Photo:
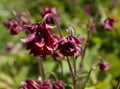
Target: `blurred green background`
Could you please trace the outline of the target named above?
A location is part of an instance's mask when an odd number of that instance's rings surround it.
[[[17,89],[20,85],[20,83],[26,79],[37,79],[39,75],[38,69],[37,58],[36,58],[31,55],[29,55],[29,51],[25,50],[25,48],[23,44],[20,40],[20,39],[25,37],[23,33],[18,34],[20,35],[15,36],[11,36],[7,30],[2,24],[6,19],[12,15],[11,12],[16,11],[17,13],[21,13],[27,10],[31,13],[33,23],[34,22],[39,21],[43,18],[40,15],[40,10],[46,7],[56,7],[58,11],[61,23],[61,27],[63,34],[66,34],[66,27],[70,25],[74,28],[76,37],[78,34],[82,35],[85,39],[87,35],[86,27],[91,18],[93,18],[98,10],[100,11],[99,15],[97,16],[98,22],[102,21],[106,18],[108,17],[112,17],[116,19],[117,21],[114,26],[114,28],[112,31],[108,31],[101,29],[98,27],[92,31],[90,42],[87,50],[84,63],[85,71],[89,71],[92,60],[95,56],[102,56],[105,60],[109,62],[110,66],[109,70],[105,72],[102,72],[98,69],[91,74],[90,80],[86,89],[114,89],[118,79],[120,78],[120,25],[120,1],[118,0],[65,0],[0,0],[0,89]],[[58,62],[55,61],[50,57],[49,56],[44,59],[44,65],[45,73],[52,71],[56,72],[59,78],[59,79],[63,79],[65,82],[69,83],[70,79],[70,75],[68,71],[68,67],[66,65],[66,61],[63,60],[64,74],[64,78],[60,76],[59,60]],[[93,13],[90,16],[89,14],[85,12],[85,5],[87,4],[91,4]],[[7,51],[5,47],[12,47],[12,51]],[[47,76],[46,79],[48,78],[52,78],[51,76]],[[80,58],[77,59],[80,60]]]

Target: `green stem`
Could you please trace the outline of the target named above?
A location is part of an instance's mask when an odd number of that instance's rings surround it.
[[[120,89],[120,79],[119,79],[117,84],[116,89]]]
[[[79,73],[82,72],[83,68],[83,63],[86,51],[86,50],[88,46],[89,45],[85,45],[85,48],[84,48],[81,60],[79,70],[78,71]],[[87,43],[89,43],[90,36],[90,32],[88,32],[87,39]]]
[[[63,69],[63,65],[62,61],[60,61],[61,73],[62,77],[65,77],[63,76],[64,74]]]
[[[82,89],[84,89],[89,79],[90,75],[94,68],[91,68],[89,72],[88,73],[87,77],[85,81]]]

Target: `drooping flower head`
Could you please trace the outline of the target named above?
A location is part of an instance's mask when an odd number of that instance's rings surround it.
[[[112,18],[108,18],[106,19],[101,23],[101,27],[107,30],[112,30],[114,26],[115,21],[116,20]]]
[[[82,41],[78,39],[73,36],[67,36],[62,38],[54,44],[58,45],[57,46],[55,50],[57,50],[57,53],[58,51],[61,55],[65,56],[69,56],[81,54],[82,56],[82,46],[83,42]]]
[[[100,69],[103,71],[108,70],[109,69],[109,65],[108,62],[107,62],[103,60],[102,61],[101,60],[99,64],[98,64]]]
[[[54,15],[55,16],[57,20],[59,20],[58,13],[56,8],[52,7],[53,8],[46,8],[42,10],[41,9],[41,13],[40,11],[42,17],[43,17],[47,14],[51,14],[50,13]],[[46,23],[54,23],[53,19],[50,17],[48,17],[46,21],[48,22]]]
[[[21,40],[26,44],[26,47],[29,51],[30,49],[30,54],[34,54],[34,56],[40,56],[42,57],[47,55],[51,55],[53,52],[54,46],[53,44],[56,40],[57,42],[57,40],[56,36],[53,35],[50,29],[50,28],[47,27],[45,23],[40,23],[42,22],[34,24],[31,26],[27,26],[28,30],[30,30],[29,35],[27,35],[27,38]]]

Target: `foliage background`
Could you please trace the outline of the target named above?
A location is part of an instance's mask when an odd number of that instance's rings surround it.
[[[33,18],[33,22],[39,21],[43,18],[40,15],[40,10],[46,7],[56,7],[59,13],[60,18],[61,22],[61,27],[63,34],[66,34],[66,27],[70,25],[74,27],[76,36],[80,34],[85,38],[86,38],[87,34],[86,30],[86,26],[92,17],[93,16],[91,16],[85,12],[85,5],[88,3],[92,4],[92,10],[95,12],[99,9],[101,12],[98,18],[98,21],[103,21],[107,16],[112,17],[116,19],[117,21],[115,24],[114,29],[111,31],[106,31],[97,27],[96,28],[92,33],[90,42],[89,47],[86,54],[84,64],[85,69],[86,73],[90,68],[90,66],[92,59],[96,56],[101,56],[110,63],[110,68],[107,72],[102,72],[98,69],[91,74],[90,81],[87,88],[85,89],[114,89],[118,79],[120,78],[120,69],[119,71],[120,65],[120,15],[120,2],[119,0],[115,8],[111,8],[111,4],[116,2],[118,0],[65,0],[0,0],[0,89],[17,89],[20,85],[21,82],[28,78],[31,79],[37,79],[39,75],[38,68],[37,59],[31,55],[30,56],[28,51],[26,51],[24,46],[20,39],[25,37],[23,33],[18,34],[20,35],[15,36],[11,36],[8,32],[7,30],[2,24],[7,18],[7,17],[12,15],[11,12],[15,10],[18,14],[27,10],[30,11],[31,15]],[[53,71],[56,72],[59,78],[64,80],[64,81],[69,83],[71,81],[69,77],[71,76],[68,72],[68,68],[66,65],[66,61],[63,61],[64,65],[64,79],[60,74],[59,62],[54,61],[51,57],[50,58],[49,56],[45,58],[44,65],[45,72]],[[12,47],[12,51],[10,51],[10,52],[6,50],[6,46],[10,46]],[[45,78],[52,78],[52,76],[48,76]],[[80,58],[77,59],[80,60]]]

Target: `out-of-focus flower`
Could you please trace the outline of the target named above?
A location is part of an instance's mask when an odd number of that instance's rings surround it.
[[[6,48],[6,51],[10,52],[13,48],[11,45],[6,45],[5,50]]]
[[[111,3],[110,8],[112,9],[116,7],[118,5],[119,1],[120,0],[113,0]]]
[[[25,29],[23,28],[26,23],[27,25],[27,22],[24,17],[20,16],[18,17],[17,17],[14,19],[10,18],[2,24],[6,25],[4,26],[7,27],[9,32],[10,32],[11,35],[17,35],[21,29]]]
[[[11,35],[15,35],[19,33],[20,27],[18,22],[17,21],[13,21],[10,19],[8,19],[5,23],[4,21],[4,25],[8,28],[8,32],[9,31]]]
[[[65,89],[65,86],[63,81],[57,81],[53,82],[52,86],[53,84],[53,88],[51,89]]]
[[[42,12],[40,12],[43,18],[46,14],[50,14],[50,13],[54,15],[59,22],[59,20],[58,13],[56,8],[52,7],[53,8],[46,8],[40,11]],[[46,21],[48,22],[46,23],[54,23],[53,19],[50,17],[48,17]]]
[[[64,56],[69,56],[81,54],[82,56],[82,46],[84,43],[84,42],[72,36],[68,36],[61,38],[61,39],[54,43],[54,44],[58,45],[57,46],[55,50],[59,50],[57,51]]]
[[[23,83],[21,84],[23,88],[24,89],[49,89],[49,87],[44,85],[44,87],[40,81],[27,80],[25,82],[21,82]]]
[[[20,16],[16,18],[20,26],[22,27],[27,24],[28,24],[27,20],[22,16]]]
[[[52,81],[50,80],[46,80],[43,82],[43,86],[47,86],[51,89],[52,87]]]
[[[85,12],[88,14],[92,14],[92,8],[91,4],[86,4],[85,7]]]
[[[54,47],[53,43],[56,41],[57,41],[57,40],[56,36],[53,35],[50,29],[50,28],[47,27],[45,23],[37,23],[32,26],[29,26],[29,29],[27,29],[34,32],[28,35],[27,34],[27,38],[21,40],[26,44],[26,47],[29,51],[30,49],[30,54],[34,54],[34,56],[39,56],[43,57],[47,55],[51,55],[53,53]]]
[[[98,63],[99,67],[102,71],[107,70],[109,69],[109,65],[108,62],[107,62],[103,60],[101,61],[100,61],[99,65]]]
[[[101,27],[107,30],[112,30],[115,22],[115,19],[111,18],[109,18],[105,19],[101,24]]]

